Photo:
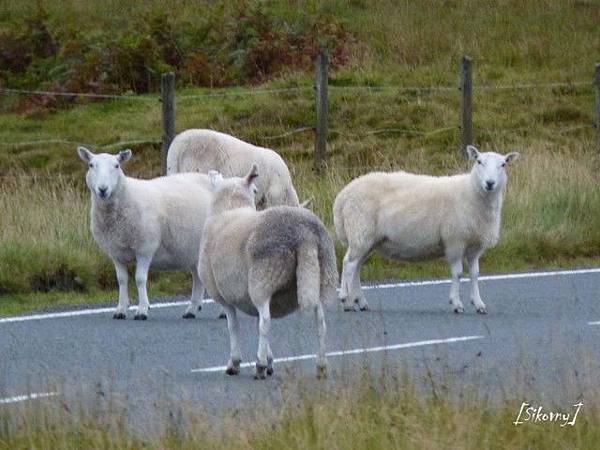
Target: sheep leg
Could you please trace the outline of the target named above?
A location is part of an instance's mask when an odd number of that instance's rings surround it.
[[[129,306],[128,283],[128,273],[126,265],[119,262],[115,260],[113,260],[116,272],[117,279],[119,288],[119,298],[118,305],[112,319],[126,319],[126,313]]]
[[[267,367],[266,372],[268,376],[272,376],[274,372],[273,363],[273,354],[270,346],[270,342],[267,342]]]
[[[257,304],[255,302],[259,315],[259,335],[257,359],[256,368],[255,379],[266,379],[266,370],[268,366],[268,350],[269,346],[270,318],[270,310],[268,301],[264,301]]]
[[[463,268],[462,261],[462,256],[457,257],[449,258],[450,270],[451,268],[452,281],[450,293],[450,302],[455,313],[459,314],[464,312],[464,307],[460,299],[460,279],[462,272]]]
[[[322,305],[319,301],[315,309],[315,318],[317,327],[318,341],[318,347],[316,363],[317,379],[327,378],[327,362],[325,350],[326,344],[326,322]]]
[[[355,271],[354,272],[352,282],[352,291],[356,296],[354,301],[359,307],[360,311],[365,311],[369,309],[369,306],[362,289],[360,278],[361,269],[364,259],[359,260],[359,261]]]
[[[149,307],[149,301],[147,291],[147,283],[149,267],[152,259],[151,257],[144,256],[137,258],[136,272],[135,276],[138,293],[138,309],[134,319],[137,320],[146,320],[148,315]]]
[[[197,269],[195,267],[192,271],[192,275],[193,279],[191,299],[190,304],[184,313],[183,318],[195,318],[195,313],[201,310],[201,302],[204,297],[205,289],[200,280]]]
[[[237,375],[239,374],[241,359],[241,354],[239,342],[239,335],[240,329],[236,311],[235,308],[229,305],[222,305],[223,310],[226,315],[230,341],[230,358],[227,365],[226,374],[231,375]]]
[[[478,284],[479,268],[479,252],[471,255],[467,255],[467,260],[469,267],[469,273],[471,281],[471,303],[475,306],[477,313],[482,314],[486,314],[487,312],[486,306],[482,300],[480,296],[479,288]]]
[[[357,252],[349,248],[344,258],[343,263],[341,287],[339,296],[341,303],[342,301],[344,311],[354,311],[355,299],[356,299],[360,306],[359,296],[361,296],[360,290],[357,292],[355,284],[357,282],[360,287],[360,280],[355,281],[356,274],[360,269],[360,264],[363,257]],[[365,306],[366,302],[365,300],[361,306]]]

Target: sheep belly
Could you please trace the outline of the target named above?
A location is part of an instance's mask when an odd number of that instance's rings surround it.
[[[419,241],[407,239],[402,241],[396,240],[390,240],[386,238],[376,245],[375,249],[384,256],[392,259],[404,261],[417,261],[445,256],[444,255],[444,248],[440,241],[431,241],[423,243]]]

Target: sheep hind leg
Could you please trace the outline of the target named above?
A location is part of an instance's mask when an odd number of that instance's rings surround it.
[[[471,302],[475,307],[478,314],[487,314],[487,311],[485,303],[482,300],[480,296],[478,284],[479,268],[479,253],[474,253],[476,254],[467,255],[467,260],[469,267],[469,274],[471,282]]]
[[[322,304],[319,302],[315,308],[315,319],[317,327],[318,343],[318,348],[316,362],[316,375],[319,380],[327,377],[327,373],[328,367],[325,350],[326,346],[326,323]]]
[[[460,299],[460,279],[462,272],[463,268],[462,263],[462,255],[459,257],[449,258],[450,270],[451,268],[452,282],[450,292],[450,302],[455,313],[459,314],[464,312],[464,307]]]
[[[255,379],[266,379],[266,372],[268,365],[268,349],[270,346],[269,342],[270,324],[270,314],[269,301],[262,301],[260,302],[255,302],[255,304],[259,314],[259,336],[257,357]]]
[[[355,305],[356,303],[361,311],[366,311],[370,308],[366,299],[361,285],[360,276],[361,269],[364,259],[361,259],[358,264],[354,272],[352,280],[352,291],[356,296],[354,299]]]
[[[190,303],[183,316],[183,318],[188,319],[192,319],[196,317],[195,314],[196,312],[201,310],[201,304],[204,297],[205,290],[199,278],[197,268],[193,268],[192,271],[193,282],[192,287],[192,291]]]
[[[343,264],[341,285],[339,297],[345,311],[355,311],[355,304],[361,305],[359,298],[362,296],[360,287],[359,270],[364,257],[361,253],[349,248],[344,258]],[[366,302],[365,300],[361,306],[365,306]],[[356,288],[358,283],[358,291]]]
[[[240,329],[236,311],[235,308],[229,305],[223,305],[223,310],[226,314],[230,343],[230,357],[227,365],[226,374],[229,375],[238,375],[240,370],[241,358],[241,353],[239,343],[239,335]]]

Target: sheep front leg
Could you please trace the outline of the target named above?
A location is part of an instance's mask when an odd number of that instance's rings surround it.
[[[479,260],[480,254],[478,253],[467,256],[467,260],[469,267],[469,273],[471,281],[471,303],[475,306],[477,313],[482,314],[487,314],[486,306],[482,300],[480,294],[478,285],[479,265]]]
[[[204,297],[205,289],[199,277],[198,272],[196,267],[192,271],[192,275],[193,279],[191,299],[190,304],[184,313],[183,318],[189,319],[190,318],[195,318],[195,313],[201,310],[201,303]]]
[[[138,293],[138,309],[136,315],[134,316],[134,320],[146,320],[148,315],[149,307],[149,301],[147,291],[147,285],[148,273],[152,258],[150,257],[145,256],[137,258],[136,272],[135,276]]]
[[[119,288],[119,298],[118,305],[112,319],[126,319],[126,313],[129,305],[128,286],[128,273],[126,265],[119,262],[115,260],[113,260],[116,272],[117,279]]]
[[[238,375],[240,370],[241,354],[239,343],[239,322],[235,308],[229,305],[223,305],[223,310],[226,316],[230,341],[230,358],[227,365],[226,374],[229,375]]]
[[[462,255],[457,257],[449,258],[449,262],[451,271],[452,279],[452,283],[450,293],[450,302],[452,306],[455,313],[459,314],[464,312],[464,307],[460,299],[460,279],[462,272],[463,268],[462,263]]]
[[[316,375],[318,379],[327,378],[327,362],[325,350],[326,344],[326,323],[323,308],[321,303],[318,303],[315,309],[315,318],[317,327],[318,341],[318,347],[316,363]]]
[[[256,368],[255,379],[266,379],[266,370],[268,366],[268,350],[270,346],[269,342],[270,322],[270,314],[269,301],[264,301],[256,305],[259,315],[259,333],[258,350]]]

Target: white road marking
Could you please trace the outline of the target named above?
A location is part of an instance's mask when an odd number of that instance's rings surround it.
[[[27,395],[23,395],[5,398],[0,398],[0,404],[9,404],[37,399],[51,397],[59,394],[56,392],[50,392],[46,393],[32,393]]]
[[[482,282],[489,281],[493,281],[548,277],[559,276],[568,276],[600,273],[600,268],[592,268],[588,269],[564,270],[551,271],[520,273],[480,276],[478,280]],[[0,318],[0,324],[33,320],[53,319],[88,315],[109,313],[114,311],[114,308],[98,308],[94,309],[86,309],[53,313],[29,315]],[[451,279],[442,279],[438,280],[410,281],[405,282],[369,285],[364,285],[363,289],[367,290],[378,289],[384,289],[428,286],[450,284]],[[156,303],[151,304],[151,308],[163,308],[187,305],[188,301]],[[213,299],[204,299],[203,304],[214,303]],[[129,310],[135,310],[136,306],[131,306]],[[460,282],[466,282],[469,280],[465,278]]]
[[[99,314],[110,313],[115,311],[115,307],[109,307],[105,308],[101,308],[85,309],[61,312],[30,315],[0,318],[0,324],[5,323],[20,322],[24,321],[50,319],[72,317]],[[155,309],[171,307],[188,305],[190,301],[180,301],[176,302],[151,303],[150,308]],[[212,299],[206,299],[201,302],[204,303],[213,303]],[[130,306],[128,310],[133,311],[137,310],[137,306]]]
[[[540,278],[558,276],[565,276],[600,273],[600,268],[592,268],[590,269],[562,270],[552,271],[505,274],[482,276],[478,277],[480,282],[487,281],[508,280],[534,278]],[[415,287],[436,285],[451,284],[451,279],[443,279],[439,280],[411,281],[405,282],[384,284],[366,285],[362,286],[364,290],[373,289],[384,289],[408,287]],[[468,282],[469,278],[461,278],[461,282]]]
[[[409,348],[420,347],[429,345],[446,344],[481,339],[485,336],[477,335],[467,336],[455,337],[444,339],[437,339],[413,342],[392,345],[354,349],[342,351],[336,351],[325,353],[328,357],[353,355],[402,349]],[[316,354],[303,354],[305,355],[292,356],[274,359],[274,363],[281,363],[301,360],[316,359]],[[226,370],[226,366],[215,366],[206,368],[192,369],[191,373],[208,372],[218,372]],[[240,365],[242,368],[254,366],[256,362],[247,362]]]
[[[600,321],[594,321],[592,322],[588,322],[588,325],[592,326],[595,325],[600,325]]]

